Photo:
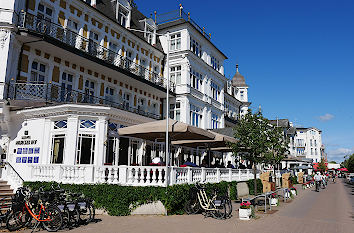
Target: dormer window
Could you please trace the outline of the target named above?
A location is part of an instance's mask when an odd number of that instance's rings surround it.
[[[127,27],[126,26],[128,19],[128,14],[129,14],[128,10],[124,9],[122,6],[119,6],[118,15],[118,23],[122,25],[123,27]]]

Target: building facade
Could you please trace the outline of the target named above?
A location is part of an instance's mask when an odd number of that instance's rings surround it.
[[[23,179],[49,180],[54,177],[63,177],[69,182],[88,178],[89,182],[126,179],[123,183],[153,182],[153,178],[136,181],[142,171],[138,171],[130,166],[148,166],[154,157],[165,157],[164,143],[146,141],[134,138],[119,137],[118,128],[162,119],[166,116],[166,92],[168,87],[170,94],[170,117],[195,126],[208,129],[225,127],[227,120],[233,121],[246,111],[248,106],[247,86],[244,82],[230,82],[224,75],[223,62],[227,57],[214,46],[208,37],[198,29],[196,23],[190,23],[189,18],[182,17],[182,9],[177,10],[181,17],[173,23],[163,23],[147,17],[137,10],[132,1],[122,0],[10,0],[0,2],[0,50],[3,55],[0,60],[0,97],[1,101],[0,114],[1,137],[0,144],[3,156]],[[206,153],[202,150],[173,148],[175,155],[171,165],[178,166],[188,157],[192,157],[194,162],[198,164]],[[162,183],[161,171],[146,168],[155,174],[154,181]],[[121,166],[128,166],[130,170],[124,173]]]

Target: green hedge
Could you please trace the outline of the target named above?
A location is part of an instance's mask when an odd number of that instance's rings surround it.
[[[60,184],[61,187],[72,192],[77,192],[82,193],[86,196],[94,200],[96,208],[104,208],[110,215],[117,216],[124,216],[129,215],[131,210],[130,207],[135,207],[142,204],[159,200],[163,203],[167,210],[168,214],[172,215],[177,214],[184,214],[184,204],[189,198],[189,189],[194,186],[186,184],[169,186],[168,188],[162,187],[141,187],[125,186],[106,184]],[[220,189],[220,195],[225,195],[229,194],[232,200],[236,200],[236,182],[220,182],[222,183],[210,184],[211,183],[206,184],[207,189],[207,193],[211,193],[214,188]],[[53,182],[25,182],[25,185],[35,190],[42,186],[45,190],[49,190]],[[253,179],[247,182],[251,193],[253,193]],[[262,190],[262,185],[260,180],[258,180],[258,190]],[[54,183],[55,187],[58,183]]]

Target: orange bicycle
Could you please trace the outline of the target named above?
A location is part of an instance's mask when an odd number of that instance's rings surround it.
[[[27,216],[29,216],[26,221],[30,221],[35,220],[35,223],[32,232],[41,224],[43,228],[50,232],[58,231],[61,227],[63,222],[63,218],[60,210],[56,205],[47,204],[48,198],[45,192],[40,191],[32,193],[25,189],[20,189],[24,197],[24,208],[25,206]],[[23,225],[23,221],[19,221],[19,214],[14,213],[14,214],[9,216],[8,221],[16,222]]]

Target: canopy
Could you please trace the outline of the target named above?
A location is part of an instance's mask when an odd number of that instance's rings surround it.
[[[162,120],[145,123],[122,128],[117,131],[120,136],[127,136],[139,138],[152,141],[157,140],[161,140],[165,139],[166,129],[166,119]],[[169,119],[169,136],[172,141],[177,140],[211,140],[215,138],[215,134],[203,129],[188,125],[188,124],[180,122],[175,120]]]
[[[348,169],[346,168],[342,168],[338,169],[338,171],[348,172]]]
[[[295,169],[305,169],[303,170],[308,169],[312,169],[312,167],[308,166],[301,165],[303,166],[299,166],[292,168]]]
[[[218,147],[219,149],[223,151],[227,151],[225,150],[231,151],[231,148],[228,147],[228,143],[236,143],[237,141],[235,138],[220,134],[212,131],[207,131],[215,135],[215,138],[211,140],[185,140],[173,141],[172,144],[175,145],[182,145],[190,147],[199,147],[212,148],[216,151]]]

